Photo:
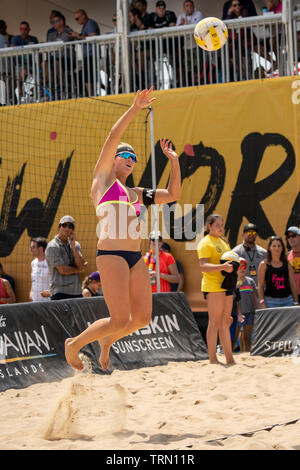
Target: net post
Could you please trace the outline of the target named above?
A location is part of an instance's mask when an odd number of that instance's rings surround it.
[[[151,151],[151,161],[152,185],[153,189],[157,190],[156,173],[155,153],[154,136],[154,120],[153,109],[150,105],[149,109],[150,121],[150,129]],[[161,292],[160,287],[160,276],[159,259],[158,236],[159,221],[158,218],[158,208],[156,204],[154,204],[153,207],[154,222],[155,242],[155,247],[156,257],[158,260],[156,263],[156,276],[157,292]]]

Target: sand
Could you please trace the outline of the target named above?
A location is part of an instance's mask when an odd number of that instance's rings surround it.
[[[236,365],[229,367],[222,365],[210,365],[207,361],[170,363],[166,365],[129,371],[115,371],[109,376],[94,375],[89,372],[81,372],[59,382],[36,384],[24,389],[10,389],[0,394],[1,419],[0,449],[43,450],[100,450],[180,450],[221,449],[300,450],[300,420],[299,401],[300,359],[285,357],[266,358],[240,353],[235,355]],[[224,356],[219,356],[220,361],[224,361]]]

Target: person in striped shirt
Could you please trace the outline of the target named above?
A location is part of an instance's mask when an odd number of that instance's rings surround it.
[[[245,258],[240,258],[240,266],[238,272],[237,290],[239,295],[237,296],[238,300],[237,305],[239,316],[237,324],[237,329],[239,329],[240,350],[243,352],[249,352],[251,348],[251,336],[253,327],[255,310],[258,308],[257,297],[257,291],[255,281],[250,276],[246,276],[248,262]]]

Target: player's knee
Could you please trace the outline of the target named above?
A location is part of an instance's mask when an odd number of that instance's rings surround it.
[[[111,325],[112,333],[117,332],[121,329],[125,328],[128,323],[130,318],[130,314],[125,314],[115,319],[115,318],[111,320]]]
[[[151,317],[152,311],[150,310],[144,309],[138,312],[135,312],[134,318],[134,322],[136,325],[138,330],[139,329],[145,327],[151,322]]]

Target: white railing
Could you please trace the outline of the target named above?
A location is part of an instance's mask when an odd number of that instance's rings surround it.
[[[282,15],[267,15],[226,21],[229,33],[228,41],[222,49],[213,53],[205,52],[197,46],[193,38],[193,25],[135,32],[128,35],[128,47],[124,55],[124,42],[118,34],[108,34],[100,36],[94,36],[85,41],[48,43],[14,48],[0,49],[0,103],[5,105],[67,99],[89,96],[101,96],[129,91],[134,92],[139,88],[148,87],[153,84],[156,89],[162,89],[256,79],[298,73],[298,57],[300,53],[297,38],[297,24],[300,25],[300,13],[294,13],[291,27],[293,32],[290,41],[287,26],[282,23]],[[292,63],[288,60],[292,51]],[[125,64],[127,56],[129,61]]]

